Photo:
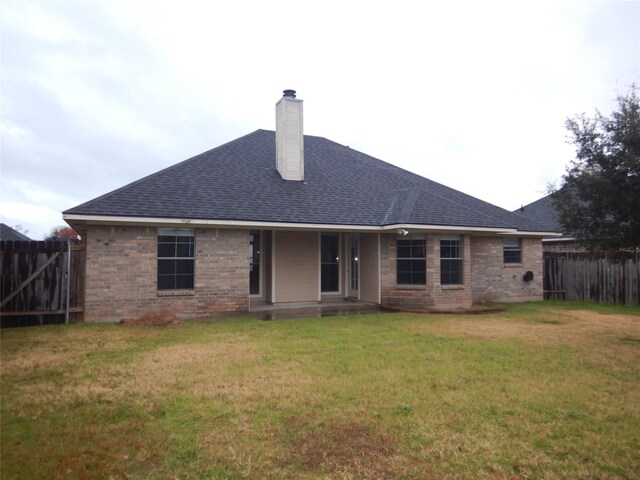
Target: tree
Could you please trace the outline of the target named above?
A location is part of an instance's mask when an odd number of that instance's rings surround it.
[[[571,162],[562,178],[562,184],[553,194],[553,203],[565,233],[575,238],[578,243],[595,252],[617,252],[640,249],[640,108],[637,85],[632,85],[628,94],[617,98],[617,108],[608,118],[597,111],[594,118],[589,118],[582,114],[566,121],[566,127],[570,133],[568,142],[576,146],[576,159]]]
[[[75,230],[68,226],[61,225],[52,228],[48,234],[47,238],[78,239],[79,235]]]

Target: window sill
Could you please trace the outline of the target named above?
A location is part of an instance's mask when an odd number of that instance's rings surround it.
[[[195,295],[195,291],[190,289],[191,290],[167,290],[157,291],[157,296],[160,297],[164,297],[187,296],[193,296]]]
[[[402,284],[398,284],[397,283],[396,288],[400,290],[418,290],[425,289],[426,285],[424,284],[420,285]]]
[[[523,267],[523,264],[521,263],[504,263],[504,268],[519,268]]]
[[[464,290],[466,286],[462,285],[441,285],[441,289],[444,290]]]

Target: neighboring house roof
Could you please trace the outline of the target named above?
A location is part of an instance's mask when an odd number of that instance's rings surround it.
[[[513,213],[545,225],[558,232],[562,232],[562,228],[559,222],[557,213],[553,205],[552,193],[550,194],[516,210]]]
[[[549,232],[553,229],[538,222],[508,211],[324,138],[304,135],[304,182],[283,180],[275,167],[275,131],[258,130],[252,133],[201,154],[64,212],[65,216],[101,216],[244,221],[369,226],[381,226],[401,224],[514,229],[529,232]]]
[[[1,222],[0,227],[0,240],[7,241],[30,241],[31,239],[25,235],[21,233],[9,226]]]
[[[575,242],[575,238],[563,233],[563,228],[560,224],[557,213],[553,204],[553,193],[512,212],[518,215],[543,224],[552,229],[556,232],[560,233],[560,236],[548,236],[543,238],[543,242]]]

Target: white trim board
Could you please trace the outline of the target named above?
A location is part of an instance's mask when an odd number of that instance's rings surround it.
[[[253,229],[306,230],[322,231],[389,232],[400,229],[415,230],[422,232],[430,231],[480,233],[489,233],[503,235],[532,236],[558,236],[562,235],[554,232],[519,231],[514,228],[500,228],[457,226],[418,224],[397,224],[381,226],[366,225],[325,224],[303,223],[268,222],[206,219],[137,217],[94,215],[64,214],[63,219],[68,222],[85,222],[89,224],[174,226],[179,225],[183,227],[217,227]]]

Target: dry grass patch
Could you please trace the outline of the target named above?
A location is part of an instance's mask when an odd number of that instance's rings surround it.
[[[182,321],[177,317],[175,313],[169,312],[149,312],[135,319],[124,319],[120,321],[120,324],[127,326],[152,326],[163,327],[178,326],[182,324]]]
[[[83,335],[54,335],[52,331],[36,334],[24,334],[28,336],[33,335],[39,337],[17,348],[9,344],[3,345],[4,350],[2,358],[2,371],[22,375],[29,375],[35,371],[40,371],[45,369],[70,367],[80,361],[88,350],[95,346],[99,347],[105,344],[103,340],[87,338]],[[42,327],[48,329],[53,327]]]
[[[442,333],[448,333],[468,337],[496,340],[507,339],[515,339],[543,345],[556,345],[563,344],[575,346],[587,346],[598,344],[617,342],[621,338],[640,338],[640,316],[604,313],[588,310],[562,310],[548,309],[541,315],[536,315],[524,320],[515,320],[508,316],[464,316],[451,319],[442,316],[438,323],[421,326],[420,330]]]
[[[310,377],[297,370],[294,362],[265,363],[257,345],[248,338],[236,336],[224,341],[218,341],[214,344],[190,344],[161,347],[146,355],[135,368],[135,371],[123,385],[124,390],[139,392],[159,397],[169,394],[179,388],[182,393],[210,397],[224,396],[230,398],[246,399],[255,396],[272,398],[291,394],[298,387],[310,382]]]
[[[214,343],[190,343],[164,346],[133,353],[131,360],[122,364],[118,362],[96,364],[89,354],[91,350],[85,351],[84,359],[76,350],[72,362],[62,354],[35,354],[36,360],[30,359],[23,352],[18,360],[3,362],[3,372],[10,374],[34,372],[40,369],[44,372],[56,365],[42,381],[15,385],[23,401],[41,404],[38,415],[44,411],[55,411],[59,402],[99,401],[104,402],[118,402],[126,399],[143,398],[145,402],[160,401],[178,391],[183,395],[218,398],[248,399],[254,397],[278,398],[288,396],[311,381],[311,377],[303,373],[294,361],[283,361],[265,363],[256,343],[246,336],[230,335],[216,339]],[[99,356],[118,358],[113,344],[108,343],[109,354]],[[83,365],[93,364],[91,372],[79,367]],[[57,381],[49,381],[49,376],[56,377]]]
[[[257,362],[260,357],[254,344],[247,338],[237,336],[219,340],[211,344],[185,344],[164,346],[142,355],[130,377],[123,385],[124,389],[160,397],[172,392],[177,388],[184,393],[212,396],[221,393],[227,385],[224,379],[233,378],[228,372],[241,364]]]
[[[396,440],[389,435],[382,433],[380,429],[349,420],[330,419],[316,424],[297,416],[292,416],[285,419],[282,434],[284,438],[284,453],[279,460],[282,465],[300,470],[301,476],[305,477],[311,472],[325,474],[332,478],[351,478],[372,479],[398,477],[398,464],[394,464],[394,457],[397,450]]]

